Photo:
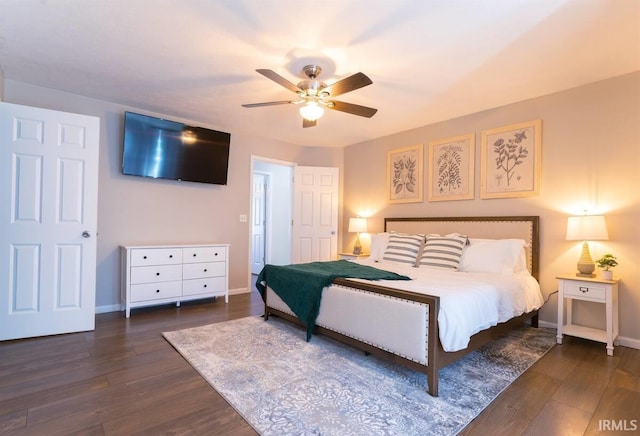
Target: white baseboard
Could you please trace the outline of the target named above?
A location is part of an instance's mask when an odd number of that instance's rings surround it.
[[[615,345],[628,347],[629,348],[640,349],[640,339],[631,338],[629,337],[619,336],[614,342]],[[546,321],[540,320],[538,325],[541,327],[557,329],[557,323],[554,323]]]
[[[550,322],[542,320],[539,320],[539,325],[540,327],[557,329],[557,324],[555,323]]]
[[[113,305],[108,305],[96,306],[95,311],[96,314],[106,313],[113,312],[124,311],[124,305],[118,304]],[[249,288],[243,288],[229,289],[229,295],[237,295],[241,294],[250,293]]]
[[[640,339],[636,339],[627,337],[620,337],[620,335],[614,343],[617,345],[625,346],[630,348],[639,349],[640,349]]]
[[[96,306],[95,311],[96,315],[97,314],[112,312],[123,311],[124,307],[119,304],[115,304],[117,305],[110,305]]]

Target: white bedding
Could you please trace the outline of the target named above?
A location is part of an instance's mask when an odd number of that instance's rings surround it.
[[[391,281],[381,280],[374,283],[399,289],[440,297],[440,310],[438,318],[440,340],[445,351],[457,351],[467,347],[471,336],[480,331],[541,307],[544,302],[538,283],[528,272],[512,274],[497,274],[462,272],[424,267],[416,268],[409,265],[385,261],[376,262],[370,259],[361,259],[356,262],[384,270],[391,271],[411,277],[412,281]]]

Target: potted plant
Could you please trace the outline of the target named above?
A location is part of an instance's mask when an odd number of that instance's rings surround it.
[[[603,269],[602,274],[603,279],[612,280],[613,276],[613,272],[614,271],[610,270],[618,265],[617,258],[611,254],[607,253],[602,256],[601,258],[596,261],[596,263],[599,267]]]

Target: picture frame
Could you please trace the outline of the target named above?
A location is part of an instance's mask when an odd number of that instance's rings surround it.
[[[388,201],[391,203],[402,203],[423,202],[423,143],[411,146],[389,150],[387,157],[387,177]]]
[[[540,187],[542,130],[542,120],[535,120],[482,131],[481,135],[481,181],[480,198],[485,199],[534,196],[539,194]]]
[[[474,183],[475,171],[475,133],[472,133],[429,142],[428,171],[428,202],[441,201],[464,200],[475,199],[475,187]]]

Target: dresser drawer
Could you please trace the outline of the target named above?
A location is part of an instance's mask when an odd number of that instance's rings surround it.
[[[182,281],[170,281],[172,282],[150,283],[137,284],[131,286],[131,302],[159,300],[166,298],[174,298],[182,295]]]
[[[224,276],[226,272],[226,262],[208,262],[206,263],[191,263],[183,265],[183,279],[190,279],[221,276]]]
[[[225,277],[212,277],[208,278],[185,280],[183,282],[183,289],[182,291],[184,296],[194,295],[208,293],[214,293],[216,292],[223,293],[227,290],[225,286],[226,282]]]
[[[585,282],[584,283],[576,282],[569,282],[564,285],[564,296],[580,299],[586,299],[594,301],[605,301],[606,289],[602,286],[597,284]]]
[[[189,263],[210,262],[217,261],[226,261],[226,247],[222,246],[212,246],[210,247],[191,247],[183,249],[183,263]]]
[[[153,282],[176,281],[182,279],[182,265],[161,265],[157,266],[151,266],[131,267],[131,284],[148,283]]]
[[[135,249],[131,250],[131,266],[165,265],[166,264],[182,264],[182,256],[183,252],[181,248],[164,248],[162,249]]]

